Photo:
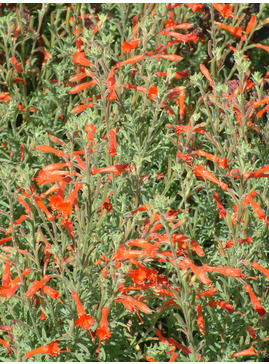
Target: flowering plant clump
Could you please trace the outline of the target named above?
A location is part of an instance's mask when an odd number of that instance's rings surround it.
[[[0,4],[0,86],[0,135],[0,193],[0,360],[5,361],[135,361],[269,361],[269,207],[268,203],[269,149],[268,117],[269,113],[268,26],[269,4],[201,4],[197,3],[141,4]]]

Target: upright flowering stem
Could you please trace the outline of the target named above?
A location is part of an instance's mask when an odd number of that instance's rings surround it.
[[[104,113],[106,128],[106,132],[109,133],[109,111],[110,109],[108,104],[107,106],[107,100],[105,96],[105,92],[104,83],[101,77],[100,73],[99,72],[99,77],[98,84],[100,88],[101,97],[103,105],[103,109]],[[106,69],[102,60],[99,60],[99,62],[104,70],[106,70]]]
[[[239,52],[240,50],[243,55],[249,44],[248,42],[240,42],[239,45]],[[234,73],[237,69],[237,64],[235,63],[230,72],[228,76],[227,78],[226,76],[226,82],[230,80],[232,77]],[[259,13],[256,15],[257,19],[259,19],[264,9],[265,3],[262,3],[260,7]],[[256,28],[252,29],[250,33],[248,34],[248,38],[250,39],[255,29]],[[235,11],[234,12],[235,14]]]
[[[13,199],[9,182],[6,183],[7,189],[7,193],[9,201],[10,211],[10,216],[11,230],[12,240],[16,249],[15,262],[16,267],[19,274],[20,280],[21,283],[22,281],[22,286],[25,294],[26,292],[26,288],[25,283],[23,277],[21,273],[19,258],[18,249],[17,239],[15,234],[13,225],[14,221],[13,216]],[[37,328],[36,321],[33,314],[33,310],[31,304],[28,299],[27,301],[26,299],[29,312],[30,316],[33,324],[35,333],[39,341],[40,342],[41,342],[41,338],[39,332]]]
[[[245,127],[246,119],[245,112],[244,97],[245,75],[242,70],[239,71],[240,85],[240,113],[241,123],[240,123],[242,134],[243,139],[247,144],[248,142],[247,135],[245,132]]]
[[[7,189],[7,193],[9,201],[10,213],[10,218],[11,234],[12,240],[14,243],[15,248],[18,248],[17,242],[17,238],[15,234],[14,228],[13,224],[14,225],[13,207],[13,200],[11,192],[10,184],[8,181],[6,184]]]
[[[33,199],[36,203],[35,205],[38,211],[39,215],[41,218],[47,231],[50,236],[50,238],[51,238],[53,242],[54,240],[54,238],[51,232],[51,230],[48,225],[46,219],[44,217],[42,211],[41,213],[41,209],[35,198]],[[34,191],[33,196],[37,195],[36,194]],[[31,186],[30,189],[32,188]]]
[[[93,200],[91,190],[91,178],[90,159],[90,154],[86,153],[85,155],[86,161],[86,175],[88,195],[86,209],[87,209],[88,221],[87,225],[86,226],[87,232],[86,236],[87,236],[91,229],[92,219],[92,204]]]
[[[216,37],[216,24],[214,18],[214,8],[211,3],[211,26],[213,45],[212,43],[213,48],[213,52],[215,55],[216,45],[217,45],[216,42],[217,42]],[[211,73],[214,79],[217,79],[216,64],[216,56],[214,56],[211,61]],[[208,46],[210,47],[211,46],[211,42]],[[212,50],[210,50],[211,52],[212,55]]]
[[[197,360],[197,355],[196,348],[193,335],[193,325],[194,321],[192,316],[190,312],[190,296],[189,289],[186,282],[182,284],[182,280],[185,280],[186,275],[185,273],[181,274],[178,264],[175,265],[178,282],[181,282],[180,285],[181,290],[179,298],[179,293],[175,292],[177,299],[177,304],[181,307],[183,314],[186,327],[182,326],[185,332],[188,340],[191,351],[190,356],[190,360],[195,361]],[[167,234],[169,239],[170,245],[173,254],[173,258],[176,262],[177,260],[176,245],[172,242],[171,233],[165,221],[161,218],[161,222],[165,228]]]
[[[202,98],[203,102],[204,100],[204,106],[206,107],[208,118],[209,116],[210,123],[215,137],[217,135],[215,126],[215,122],[213,120],[212,115],[210,109],[208,105],[208,99],[207,94],[201,86],[200,92],[201,90]],[[213,60],[211,64],[212,66],[213,62]],[[218,145],[218,149],[220,149],[219,147]],[[209,136],[209,134],[206,135]],[[212,74],[212,71],[211,72]]]
[[[197,355],[193,334],[193,322],[191,314],[190,316],[189,299],[189,291],[188,293],[186,289],[181,290],[183,291],[181,297],[182,301],[181,305],[186,325],[186,334],[189,342],[190,350],[191,348],[190,360],[195,361],[197,360]]]

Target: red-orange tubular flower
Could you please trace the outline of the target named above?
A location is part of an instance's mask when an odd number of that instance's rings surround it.
[[[212,161],[213,163],[216,158],[216,163],[222,167],[222,168],[227,169],[228,167],[228,163],[227,158],[222,159],[214,155],[203,151],[204,150],[199,149],[198,151],[197,149],[197,154],[200,156],[204,157]]]
[[[168,338],[168,339],[163,336],[160,331],[161,330],[156,330],[155,332],[157,336],[158,336],[162,343],[168,342],[169,346],[173,346],[181,350],[187,355],[188,355],[192,352],[191,349],[190,349],[174,340],[172,337]]]
[[[72,295],[72,297],[75,301],[77,308],[77,312],[79,317],[85,316],[86,314],[86,312],[83,307],[79,299],[78,294],[79,293],[73,292]]]
[[[180,109],[179,113],[180,115],[180,119],[183,120],[184,118],[184,108],[185,94],[185,90],[181,90],[179,93],[179,103]]]
[[[68,218],[65,219],[62,219],[60,225],[64,227],[69,233],[69,237],[73,236],[74,238],[75,234],[73,230],[73,222]]]
[[[253,292],[250,285],[246,284],[247,285],[244,285],[245,290],[249,293],[251,301],[252,301],[253,307],[256,312],[263,318],[264,314],[266,313],[265,309],[262,307],[260,302],[256,296]]]
[[[9,285],[11,281],[11,277],[10,270],[11,261],[10,260],[6,260],[6,264],[4,270],[2,278],[2,285],[5,286]]]
[[[71,80],[68,81],[72,82],[76,82],[79,81],[84,78],[88,76],[88,74],[84,72],[85,73],[81,73],[77,75],[76,75],[69,79]]]
[[[97,352],[99,352],[99,348],[101,341],[103,341],[108,340],[111,336],[108,326],[107,316],[109,312],[109,309],[106,307],[105,306],[102,310],[102,316],[100,324],[100,328],[97,331],[97,337],[99,337],[99,343],[98,347]]]
[[[34,148],[33,149],[33,150],[37,150],[43,153],[53,153],[57,155],[59,157],[61,157],[63,154],[63,152],[47,145],[40,145]]]
[[[269,104],[265,106],[262,110],[257,113],[257,117],[260,118],[261,118],[264,113],[268,111],[269,111]]]
[[[28,359],[35,355],[40,354],[48,354],[54,357],[58,356],[61,352],[70,352],[70,350],[60,350],[59,346],[58,345],[58,341],[54,341],[49,344],[50,345],[45,345],[37,348],[31,351],[27,352],[26,353],[25,355]]]
[[[266,221],[264,212],[262,210],[260,206],[252,199],[251,195],[246,195],[244,199],[244,201],[247,205],[249,202],[252,206],[254,212],[258,218],[264,221]]]
[[[253,239],[252,237],[248,237],[244,239],[240,239],[239,237],[238,241],[237,239],[238,245],[240,245],[246,242],[246,243],[250,244]],[[226,249],[231,247],[234,246],[234,241],[233,239],[229,241],[228,241],[225,246]]]
[[[23,162],[24,154],[25,150],[25,146],[23,144],[21,145],[20,146],[21,151],[20,156],[20,160],[22,164]]]
[[[228,186],[227,184],[220,181],[210,172],[201,164],[200,164],[196,167],[192,167],[193,171],[194,169],[194,174],[197,176],[202,177],[211,181],[215,183],[220,186],[223,190],[225,190],[229,187]]]
[[[84,110],[89,107],[93,107],[94,105],[95,104],[91,102],[83,105],[81,105],[77,106],[70,111],[73,114],[79,113],[83,111]]]
[[[211,77],[209,72],[205,66],[201,64],[200,65],[200,69],[203,75],[206,77],[210,84],[210,86],[214,86],[214,83]]]
[[[91,173],[93,175],[95,175],[99,173],[121,173],[127,171],[131,169],[130,165],[127,164],[119,165],[116,164],[111,166],[100,168],[92,168]]]
[[[251,18],[251,19],[248,23],[246,30],[246,34],[249,34],[252,30],[255,25],[256,21],[256,16],[252,15]]]
[[[13,64],[14,64],[16,70],[22,74],[23,74],[23,70],[21,65],[22,64],[18,62],[15,57],[12,57],[8,60]]]
[[[261,266],[256,262],[252,262],[251,264],[252,268],[256,269],[260,271],[269,279],[269,269],[267,269]]]
[[[11,281],[9,285],[0,287],[0,297],[4,297],[6,299],[10,299],[15,293],[18,287],[21,280],[20,276],[17,277]],[[31,270],[30,268],[26,268],[22,273],[22,275],[23,277],[27,275],[31,272]]]
[[[25,298],[28,298],[35,294],[44,284],[44,283],[49,281],[50,279],[51,278],[47,275],[46,275],[39,281],[35,281],[32,285],[28,290],[25,295]]]
[[[60,187],[57,192],[56,196],[62,198],[63,200],[65,188],[67,184],[68,183],[69,183],[71,178],[70,177],[66,177],[63,181],[60,182]]]
[[[69,171],[62,171],[56,170],[58,171],[53,171],[45,172],[44,170],[40,170],[38,173],[37,177],[35,179],[38,185],[41,185],[51,183],[66,181],[66,179],[69,183],[71,181],[71,177],[66,177],[66,176],[71,174],[71,172]],[[74,177],[76,175],[76,171],[74,169],[73,174]]]
[[[200,255],[198,256],[203,256],[205,255],[201,247],[202,246],[199,246],[195,240],[191,240],[191,250],[196,252],[196,254]]]
[[[232,354],[231,358],[234,358],[239,356],[243,356],[256,355],[257,357],[257,353],[253,345],[251,347],[242,351]]]
[[[77,183],[75,188],[65,200],[63,200],[62,194],[65,185],[63,185],[63,189],[58,191],[62,193],[58,193],[57,194],[49,197],[50,202],[49,204],[52,209],[57,210],[59,214],[62,214],[64,218],[67,218],[72,212],[72,207],[76,200],[78,191],[83,187],[82,183]]]
[[[109,138],[109,153],[111,156],[115,156],[117,155],[116,148],[116,128],[109,131],[110,140]]]
[[[94,136],[97,129],[97,127],[92,124],[88,124],[86,125],[85,126],[85,131],[88,132],[86,137],[89,142],[94,141]]]
[[[220,12],[223,17],[229,17],[234,16],[233,13],[232,8],[229,4],[223,5],[218,3],[214,3],[212,4],[215,9]]]
[[[31,270],[30,268],[25,268],[23,272],[21,273],[22,277],[24,277],[29,274],[30,274]],[[10,282],[10,284],[17,284],[21,282],[21,279],[19,275],[18,277],[17,277]]]
[[[84,163],[79,155],[75,155],[74,158],[80,167],[83,171],[86,171],[86,167],[85,163]]]
[[[152,362],[157,362],[148,355],[146,355],[145,359],[147,360],[145,361]]]
[[[14,223],[13,221],[13,226],[19,225],[20,224],[27,219],[27,216],[25,215],[21,215],[19,219],[17,219]],[[10,234],[12,229],[12,228],[10,225],[8,229],[6,229],[6,234]]]
[[[49,196],[49,205],[52,209],[62,213],[63,213],[64,210],[65,212],[64,215],[67,216],[71,214],[72,212],[72,206],[71,208],[70,204],[64,204],[63,196],[62,198],[59,194],[55,195]],[[67,211],[65,211],[66,209]],[[66,212],[68,211],[68,213]]]
[[[174,22],[170,20],[172,19],[168,19],[166,22],[165,27],[167,30],[182,29],[185,30],[189,29],[193,27],[193,25],[188,23],[183,23],[178,25],[174,23]]]
[[[49,139],[53,142],[57,144],[59,144],[63,146],[66,146],[66,144],[62,141],[54,136],[50,134],[49,135]]]
[[[186,35],[175,32],[171,32],[166,30],[164,30],[160,33],[163,35],[171,36],[175,38],[177,38],[178,41],[182,42],[186,42],[193,41],[194,43],[198,43],[199,39],[199,37],[193,33],[185,34]]]
[[[23,198],[19,195],[17,197],[17,201],[22,205],[24,206],[25,210],[26,213],[29,214],[31,213],[31,209],[27,202],[25,202]]]
[[[210,307],[216,306],[216,305],[226,310],[230,313],[236,312],[233,307],[232,305],[227,303],[228,302],[222,301],[209,301],[208,304]],[[238,313],[242,315],[244,315],[238,312],[236,313]]]
[[[173,129],[174,129],[176,134],[181,134],[179,133],[187,132],[191,130],[193,132],[197,132],[201,134],[203,134],[205,133],[205,129],[197,127],[198,126],[192,127],[191,123],[190,121],[189,125],[178,125],[166,124],[166,127]],[[200,124],[197,126],[203,125],[203,124],[204,123]]]
[[[240,38],[243,34],[243,31],[241,27],[233,27],[223,24],[218,24],[217,26],[222,29],[226,30],[232,34],[236,37]]]
[[[247,330],[249,334],[252,338],[256,339],[257,335],[256,337],[256,333],[255,330],[251,327],[253,326],[249,326],[248,325]]]
[[[89,315],[79,317],[76,321],[75,326],[79,326],[83,329],[87,329],[88,330],[91,337],[92,341],[95,341],[95,339],[94,339],[89,326],[92,325],[94,325],[94,321],[92,317]]]
[[[59,189],[58,185],[55,183],[43,193],[39,196],[44,199],[46,196],[50,194],[58,191]]]
[[[69,94],[75,94],[91,86],[96,85],[96,81],[94,80],[84,83],[78,85],[72,88],[69,92]]]
[[[65,167],[71,167],[72,165],[72,163],[71,162],[67,162],[65,163],[56,163],[45,166],[42,170],[46,172],[54,171],[57,170],[61,169]]]
[[[211,281],[206,275],[200,268],[193,264],[189,258],[184,258],[183,262],[187,264],[191,269],[196,276],[202,283],[206,285],[210,285],[211,283]]]
[[[54,219],[54,218],[53,214],[50,213],[42,200],[41,197],[36,194],[34,194],[34,196],[36,203],[40,209],[42,209],[46,215],[49,221],[55,220]]]
[[[183,57],[177,55],[171,54],[157,54],[155,57],[158,59],[162,58],[168,60],[176,62],[178,62],[184,59],[183,58]]]
[[[51,298],[56,299],[58,299],[63,305],[63,302],[59,299],[60,293],[57,291],[48,286],[44,285],[41,288],[42,292],[43,291],[51,297]]]
[[[113,260],[124,260],[132,258],[142,257],[147,256],[147,254],[145,250],[126,250],[123,245],[120,245],[117,251],[113,256]]]
[[[168,3],[167,6],[167,10],[169,10],[181,5],[181,3]]]
[[[237,268],[225,267],[212,267],[207,265],[203,265],[202,267],[203,271],[213,271],[227,276],[236,277],[241,277],[242,275],[241,269]]]
[[[44,312],[43,311],[41,312],[40,321],[45,321],[46,320],[46,316]],[[45,306],[43,306],[43,309],[45,309]]]
[[[145,279],[147,279],[151,281],[156,279],[157,277],[157,273],[156,269],[151,269],[147,268],[147,267],[131,258],[130,260],[129,260],[131,264],[135,264],[138,268],[138,269],[133,270],[131,268],[127,274],[134,282],[139,284],[144,282]]]
[[[266,46],[259,43],[258,43],[256,44],[255,45],[255,46],[264,50],[268,52],[269,52],[269,46]]]
[[[156,96],[158,96],[158,92],[157,87],[152,84],[147,93],[147,87],[131,85],[130,83],[126,83],[124,87],[127,89],[134,89],[144,94],[148,93],[147,94],[150,100],[156,101]]]
[[[82,183],[77,183],[75,187],[75,188],[65,200],[64,202],[72,204],[70,205],[72,206],[77,196],[78,191],[83,187]]]
[[[217,289],[213,287],[212,286],[209,290],[201,292],[197,294],[196,294],[195,298],[198,299],[201,297],[212,297],[217,291]]]
[[[120,62],[117,63],[116,66],[118,68],[122,67],[124,65],[137,63],[138,62],[145,58],[145,55],[137,55],[132,57],[131,57],[124,61]]]
[[[196,305],[196,309],[198,313],[198,327],[200,331],[203,334],[201,335],[205,335],[205,325],[204,320],[202,314],[202,309],[201,305],[197,304],[199,305]]]
[[[74,65],[75,64],[85,66],[90,66],[93,64],[88,60],[87,60],[84,52],[77,52],[73,55],[72,56]]]
[[[214,192],[213,195],[213,196],[216,201],[219,214],[220,219],[221,218],[225,218],[226,216],[226,212],[224,207],[221,203],[219,199],[219,197],[218,193]]]
[[[126,309],[132,312],[137,312],[137,309],[141,310],[143,312],[148,314],[152,312],[152,310],[145,304],[135,299],[130,296],[125,295],[121,295],[119,298],[115,299],[115,302],[120,302],[124,305]]]
[[[133,85],[129,83],[127,83],[123,86],[127,89],[134,89],[144,94],[146,94],[147,89],[146,87]]]
[[[254,109],[255,108],[256,108],[266,103],[269,103],[269,97],[267,97],[259,101],[253,102]]]
[[[123,53],[122,54],[128,53],[130,52],[137,47],[140,41],[141,40],[131,40],[130,42],[124,41],[122,44],[121,48]]]
[[[7,238],[0,239],[0,245],[2,245],[9,241],[13,240],[12,239],[11,237],[5,237]]]
[[[194,12],[200,12],[203,7],[203,5],[199,3],[184,3],[184,5],[185,5],[190,8],[192,8],[190,9]]]
[[[7,341],[0,339],[0,344],[1,344],[7,348],[11,347],[10,346],[10,343]]]
[[[72,298],[75,300],[77,308],[77,312],[79,317],[76,321],[75,326],[79,326],[83,329],[87,329],[91,336],[93,342],[94,340],[94,338],[93,337],[89,326],[90,326],[94,325],[94,321],[92,317],[89,315],[87,315],[79,299],[78,294],[79,293],[73,292],[72,294]]]
[[[191,162],[193,161],[193,157],[189,154],[184,154],[180,152],[177,152],[176,156],[181,159],[185,161],[186,162]]]
[[[3,100],[3,101],[8,102],[10,101],[11,97],[10,97],[8,92],[2,92],[0,95],[0,101]]]
[[[156,96],[158,96],[158,90],[156,86],[152,84],[150,88],[149,89],[147,94],[150,100],[156,101]]]
[[[116,84],[115,83],[115,74],[113,70],[113,66],[112,66],[108,75],[108,78],[106,82],[108,89],[108,93],[107,100],[111,102],[112,101],[118,98],[114,90],[121,86],[122,85]]]
[[[245,172],[243,176],[246,179],[252,178],[265,177],[269,175],[263,175],[264,173],[269,171],[269,164],[268,164],[253,172]]]

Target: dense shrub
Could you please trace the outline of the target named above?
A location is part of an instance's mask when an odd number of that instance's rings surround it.
[[[269,106],[268,83],[268,4],[108,4],[1,4],[0,9],[0,83],[1,183],[0,220],[1,296],[0,349],[1,361],[225,361],[268,360],[268,283],[269,277],[268,254],[268,193],[269,149],[268,116]]]

